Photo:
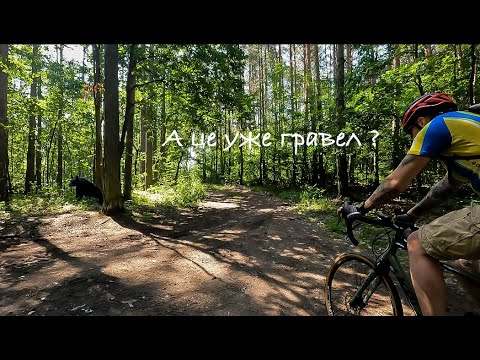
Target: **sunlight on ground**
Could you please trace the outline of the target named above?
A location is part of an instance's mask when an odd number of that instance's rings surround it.
[[[71,212],[78,209],[78,207],[72,204],[68,204],[64,205],[61,209],[61,212]]]
[[[0,221],[6,221],[10,219],[11,217],[10,213],[6,211],[1,211],[0,209]]]
[[[231,203],[219,202],[206,201],[201,204],[202,207],[209,208],[221,209],[224,208],[224,209],[229,208],[235,208],[239,207],[239,205],[235,203]]]
[[[257,212],[262,213],[270,213],[274,212],[274,209],[272,208],[267,208],[263,209],[258,209]]]
[[[225,234],[236,235],[238,236],[246,232],[246,230],[240,229],[225,229],[220,231],[219,230],[219,234]]]
[[[163,197],[163,195],[158,193],[152,193],[152,192],[136,190],[136,191],[134,192],[140,196],[147,198],[150,202],[155,203],[160,203]]]

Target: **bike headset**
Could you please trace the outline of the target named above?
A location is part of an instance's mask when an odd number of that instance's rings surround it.
[[[402,129],[411,136],[414,127],[422,129],[417,123],[418,118],[422,116],[429,115],[433,118],[443,113],[458,110],[458,106],[454,99],[445,93],[441,92],[434,92],[430,93],[427,93],[414,100],[407,108],[402,119]],[[452,181],[452,173],[451,169],[454,160],[459,159],[466,160],[479,159],[480,155],[468,155],[464,156],[458,155],[452,155],[448,156],[442,155],[438,155],[437,158],[443,161],[447,168],[449,182]],[[469,111],[479,114],[478,104],[468,108]]]

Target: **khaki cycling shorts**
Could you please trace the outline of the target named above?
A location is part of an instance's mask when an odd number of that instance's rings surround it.
[[[419,236],[423,247],[428,254],[437,259],[442,260],[451,260],[462,259],[461,264],[471,271],[480,276],[480,205],[471,205],[471,206],[455,211],[450,212],[438,218],[430,223],[419,228]]]

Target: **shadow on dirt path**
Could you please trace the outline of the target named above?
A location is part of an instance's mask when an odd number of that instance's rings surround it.
[[[109,217],[94,211],[60,214],[52,216],[25,219],[22,224],[7,224],[0,232],[0,315],[270,315],[326,315],[324,303],[324,279],[333,260],[339,253],[354,250],[344,239],[327,232],[318,225],[291,211],[290,205],[274,197],[236,187],[220,191],[209,191],[207,199],[196,207],[163,214],[159,209],[149,221],[142,221],[142,216],[127,214]]]

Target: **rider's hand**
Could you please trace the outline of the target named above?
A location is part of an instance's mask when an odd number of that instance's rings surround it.
[[[360,206],[356,207],[358,206],[352,204],[349,202],[345,202],[342,207],[338,208],[336,212],[338,219],[339,217],[339,224],[342,219],[346,219],[346,217],[350,214],[355,212],[359,212]]]
[[[406,214],[397,215],[394,217],[393,222],[397,225],[405,228],[414,226],[417,219],[417,218],[411,215],[404,213]]]

